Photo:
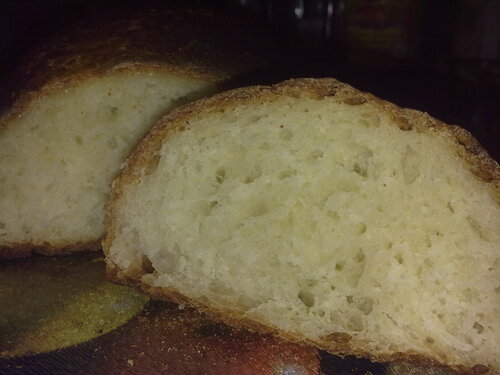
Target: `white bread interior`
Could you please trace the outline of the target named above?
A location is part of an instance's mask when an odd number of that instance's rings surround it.
[[[98,241],[103,236],[104,222],[104,207],[109,195],[111,181],[116,177],[125,158],[158,118],[180,103],[199,96],[214,89],[214,81],[185,77],[164,71],[125,71],[113,72],[103,77],[95,76],[63,89],[57,90],[31,101],[21,113],[0,128],[0,247],[38,246],[48,253],[61,248]]]
[[[161,121],[135,152],[115,186],[109,214],[109,232],[104,244],[109,268],[115,279],[142,283],[143,288],[176,299],[179,295],[235,324],[254,323],[288,337],[311,342],[336,354],[365,356],[385,362],[398,358],[428,359],[461,370],[500,370],[500,292],[499,275],[500,216],[498,187],[477,177],[448,127],[423,113],[398,108],[332,80],[316,81],[290,81],[277,88],[243,90],[219,96],[175,112]],[[318,96],[313,92],[316,85],[336,88],[337,94]],[[491,160],[495,172],[498,177],[498,164]]]

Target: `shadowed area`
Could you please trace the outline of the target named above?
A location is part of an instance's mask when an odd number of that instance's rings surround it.
[[[164,373],[171,375],[181,374],[185,375],[206,374],[215,375],[222,374],[305,375],[320,374],[320,361],[316,349],[280,340],[268,335],[261,335],[243,330],[236,330],[209,320],[206,316],[188,308],[179,309],[177,305],[152,300],[143,311],[124,325],[107,334],[76,346],[44,354],[0,360],[0,374],[4,369],[10,374],[156,374]]]
[[[89,253],[62,257],[37,257],[0,263],[0,357],[9,357],[49,351],[66,347],[87,341],[110,331],[123,324],[140,311],[149,299],[131,289],[107,282],[104,277],[104,265],[100,254]]]

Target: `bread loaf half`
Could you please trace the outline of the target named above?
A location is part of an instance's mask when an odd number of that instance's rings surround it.
[[[248,52],[250,46],[241,35],[230,31],[240,26],[208,13],[162,11],[145,11],[138,15],[78,27],[41,45],[21,68],[17,75],[15,99],[0,118],[0,258],[26,255],[33,251],[51,254],[98,247],[104,228],[104,206],[109,193],[109,186],[129,152],[158,119],[175,106],[219,89],[221,84],[261,64],[261,59]]]
[[[401,108],[332,79],[300,79],[269,87],[252,87],[226,92],[181,108],[162,119],[132,153],[121,176],[115,181],[108,213],[108,233],[103,243],[110,277],[118,281],[138,285],[150,294],[197,306],[227,323],[272,332],[291,339],[310,343],[336,354],[366,357],[376,361],[408,360],[447,365],[458,371],[476,373],[500,370],[499,298],[499,246],[500,242],[499,167],[464,129],[445,124],[421,112]]]

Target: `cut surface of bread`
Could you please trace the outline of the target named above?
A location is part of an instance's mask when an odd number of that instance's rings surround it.
[[[141,74],[121,72],[107,77],[91,79],[75,87],[71,87],[39,100],[26,109],[21,117],[13,120],[0,136],[0,238],[3,244],[21,244],[25,242],[42,245],[46,242],[55,247],[64,247],[76,242],[89,242],[98,240],[103,232],[104,220],[104,208],[109,192],[109,183],[116,177],[121,165],[131,150],[160,116],[173,107],[181,100],[186,100],[210,86],[207,82],[180,78],[168,73],[145,72]]]
[[[169,11],[148,13],[90,27],[81,27],[40,47],[29,62],[20,68],[20,88],[15,102],[0,118],[0,258],[26,255],[33,251],[50,254],[98,247],[104,228],[104,206],[109,194],[111,181],[116,177],[124,160],[136,144],[161,116],[180,104],[216,91],[221,84],[256,65],[257,58],[248,55],[245,64],[241,63],[243,52],[237,49],[233,50],[234,59],[239,60],[217,68],[218,60],[231,53],[231,48],[221,54],[214,45],[219,37],[210,24],[216,21],[215,16],[192,13],[180,14]]]
[[[291,80],[272,87],[253,87],[227,92],[178,109],[160,121],[130,156],[121,176],[114,183],[108,214],[108,233],[103,243],[110,276],[119,281],[138,285],[154,295],[192,304],[229,323],[272,332],[296,340],[310,342],[335,354],[364,356],[377,361],[391,361],[399,358],[444,364],[462,372],[499,371],[499,246],[500,242],[499,167],[464,130],[444,124],[419,111],[403,109],[332,79],[312,80]]]

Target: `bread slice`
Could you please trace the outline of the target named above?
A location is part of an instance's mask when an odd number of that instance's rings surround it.
[[[250,44],[229,32],[239,26],[210,13],[157,10],[113,20],[101,21],[91,25],[83,25],[40,46],[21,68],[17,79],[18,89],[13,102],[0,118],[0,258],[26,255],[33,251],[50,254],[98,247],[104,228],[104,206],[109,193],[109,186],[129,152],[160,117],[177,105],[219,89],[232,78],[262,64],[260,57],[251,53]]]
[[[445,124],[419,111],[404,109],[332,79],[298,79],[267,87],[252,87],[226,92],[180,108],[161,120],[131,154],[121,175],[114,183],[108,211],[108,233],[103,243],[109,276],[117,281],[137,285],[152,295],[194,305],[228,323],[276,333],[290,339],[311,343],[334,354],[362,356],[381,362],[403,359],[425,363],[440,363],[462,372],[500,371],[499,296],[499,268],[500,221],[499,198],[500,169],[466,130]]]

